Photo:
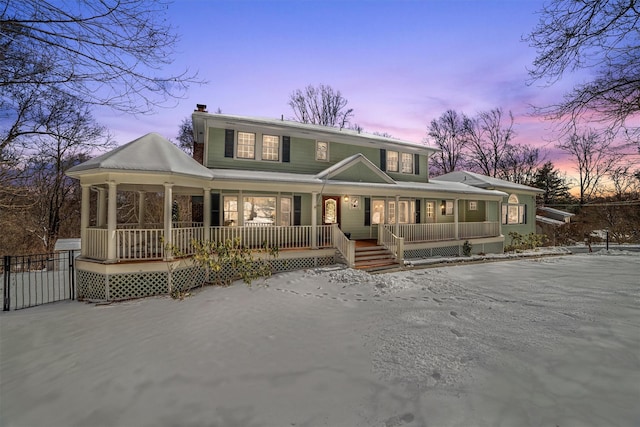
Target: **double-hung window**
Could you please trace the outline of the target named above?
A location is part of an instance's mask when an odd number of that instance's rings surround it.
[[[328,142],[318,141],[316,143],[316,160],[319,161],[328,161],[329,159],[329,146]]]
[[[263,135],[262,140],[262,160],[279,161],[279,155],[280,139],[278,136],[270,135]]]
[[[255,159],[255,143],[256,138],[254,133],[242,132],[238,132],[237,147],[237,157],[245,159]]]
[[[404,173],[412,174],[414,171],[414,158],[413,154],[407,153],[401,153],[401,172]]]
[[[399,170],[399,153],[396,151],[387,151],[386,154],[386,167],[387,171],[394,172],[398,172]]]

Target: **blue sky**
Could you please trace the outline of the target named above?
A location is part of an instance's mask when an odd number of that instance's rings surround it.
[[[443,0],[277,1],[177,0],[169,9],[167,17],[181,35],[173,70],[196,69],[207,85],[193,85],[184,98],[152,115],[133,118],[106,112],[97,117],[110,128],[119,143],[125,143],[153,130],[174,139],[181,120],[190,115],[197,103],[207,104],[210,113],[220,107],[223,113],[267,117],[294,116],[287,103],[290,93],[309,84],[327,84],[340,91],[354,110],[354,121],[368,132],[387,132],[395,137],[418,143],[424,139],[429,122],[450,108],[473,116],[480,111],[498,107],[514,112],[518,142],[550,147],[549,141],[554,137],[551,124],[531,116],[531,105],[544,105],[559,99],[570,82],[565,81],[550,88],[527,84],[528,74],[535,53],[522,39],[536,24],[543,1],[525,0]]]

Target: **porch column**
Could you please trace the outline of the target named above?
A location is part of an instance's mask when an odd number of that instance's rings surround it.
[[[312,239],[311,245],[312,249],[317,249],[318,245],[317,244],[317,228],[318,196],[318,192],[312,192],[311,205],[312,205],[311,222],[311,241]]]
[[[203,234],[204,232],[203,239],[205,241],[209,241],[210,237],[211,217],[211,191],[208,189],[203,189]]]
[[[395,196],[395,225],[394,230],[395,228],[394,234],[399,237],[399,204],[400,198],[399,196]]]
[[[89,245],[87,238],[87,229],[89,226],[90,197],[90,185],[86,184],[81,184],[82,191],[81,198],[81,255],[84,256],[86,255]]]
[[[459,199],[455,199],[454,202],[454,221],[455,239],[458,240],[459,236],[459,220],[458,216],[459,208]]]
[[[145,228],[146,202],[146,196],[145,198],[146,192],[144,191],[138,191],[139,200],[138,201],[138,219],[139,217],[138,224],[139,228],[141,229]]]
[[[97,202],[97,219],[96,223],[97,227],[104,227],[107,222],[107,190],[103,188],[97,188],[98,195]]]
[[[117,186],[115,181],[108,181],[108,197],[107,220],[107,262],[117,262],[117,238],[116,234],[117,216],[117,208],[116,204],[117,200]]]
[[[165,256],[164,257],[165,260],[169,260],[173,259],[173,255],[170,249],[172,242],[172,188],[173,184],[169,183],[164,183],[164,252]]]

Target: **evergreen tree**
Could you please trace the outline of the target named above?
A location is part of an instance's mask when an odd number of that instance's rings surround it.
[[[569,192],[569,187],[564,177],[560,175],[559,171],[555,169],[552,161],[548,161],[536,171],[533,181],[531,185],[545,191],[539,197],[538,203],[545,205],[569,202],[572,198]]]

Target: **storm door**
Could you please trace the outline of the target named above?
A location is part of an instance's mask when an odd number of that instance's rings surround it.
[[[323,196],[322,215],[322,221],[323,225],[329,225],[336,224],[340,225],[340,196]]]

